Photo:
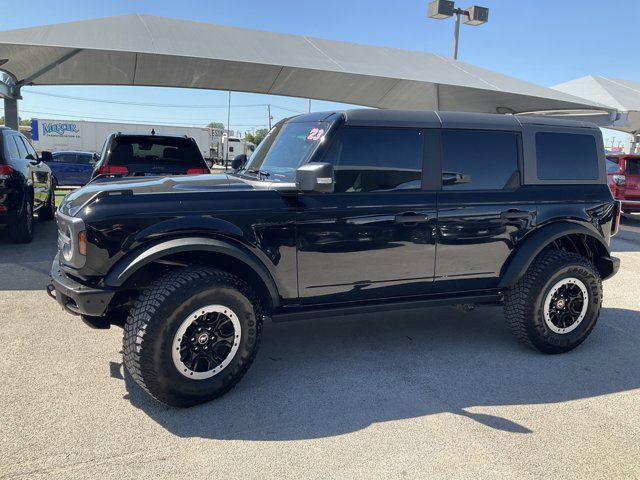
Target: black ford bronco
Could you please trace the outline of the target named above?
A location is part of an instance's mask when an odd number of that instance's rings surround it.
[[[256,356],[264,319],[276,321],[441,305],[502,304],[509,329],[524,343],[545,353],[563,353],[582,343],[597,323],[603,295],[601,281],[615,275],[620,262],[610,254],[609,242],[618,227],[620,207],[607,188],[603,142],[600,131],[592,124],[541,118],[483,114],[378,110],[352,110],[296,116],[276,125],[243,166],[244,157],[236,160],[237,170],[222,174],[131,179],[84,187],[69,195],[58,209],[59,253],[53,262],[49,292],[66,309],[97,329],[117,325],[124,327],[124,365],[133,378],[156,399],[173,406],[190,406],[222,395],[241,379]]]

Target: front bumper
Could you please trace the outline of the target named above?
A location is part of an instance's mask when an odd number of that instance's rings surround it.
[[[59,264],[58,256],[56,255],[51,268],[51,277],[52,283],[47,286],[47,291],[64,309],[73,314],[100,317],[105,313],[111,300],[116,292],[114,291],[85,286],[69,277],[61,268]]]

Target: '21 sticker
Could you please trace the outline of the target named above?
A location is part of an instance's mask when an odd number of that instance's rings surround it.
[[[307,137],[307,140],[316,141],[320,139],[324,133],[326,131],[323,129],[313,128]]]

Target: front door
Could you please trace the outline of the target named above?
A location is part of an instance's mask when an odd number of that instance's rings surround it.
[[[436,192],[423,189],[423,157],[425,132],[417,129],[392,129],[368,127],[341,127],[322,161],[333,164],[335,172],[335,192],[328,194],[307,193],[299,195],[299,210],[297,214],[297,237],[299,294],[303,303],[322,303],[368,299],[380,299],[429,293],[432,289],[435,256]]]

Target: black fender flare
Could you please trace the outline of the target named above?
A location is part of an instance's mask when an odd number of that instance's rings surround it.
[[[520,241],[521,245],[512,255],[510,260],[506,263],[501,274],[501,279],[497,288],[504,288],[512,286],[521,278],[539,253],[552,242],[561,237],[572,234],[579,234],[586,235],[596,240],[603,248],[607,253],[606,257],[610,257],[610,248],[599,236],[599,235],[587,227],[579,224],[567,221],[555,222],[542,227]],[[601,265],[596,265],[599,269]],[[604,274],[603,277],[608,278]]]
[[[280,303],[277,286],[271,274],[265,265],[252,253],[232,243],[223,240],[205,237],[181,237],[162,241],[130,253],[118,261],[111,269],[104,279],[105,286],[116,289],[121,286],[136,272],[144,266],[155,260],[170,254],[192,251],[207,251],[224,254],[232,257],[243,263],[254,271],[258,275],[265,285],[271,298],[272,306],[277,307]]]

